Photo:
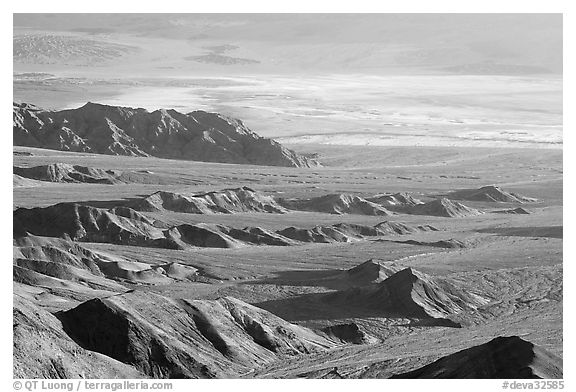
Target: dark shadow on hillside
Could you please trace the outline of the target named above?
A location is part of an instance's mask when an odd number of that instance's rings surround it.
[[[475,231],[482,233],[488,233],[497,234],[501,236],[535,237],[544,238],[556,238],[563,239],[563,226],[542,226],[540,227],[514,227],[492,228],[480,229]]]
[[[338,289],[346,285],[343,279],[346,272],[344,270],[334,269],[328,269],[324,270],[296,270],[280,271],[274,272],[274,276],[264,278],[240,283],[241,284],[247,284],[251,285],[258,284],[287,285],[293,286],[316,287],[322,287],[334,289]]]
[[[70,203],[74,203],[78,204],[97,208],[110,209],[116,207],[130,207],[134,206],[137,201],[144,197],[146,197],[149,195],[138,195],[134,197],[120,199],[112,200],[94,200],[70,202]]]

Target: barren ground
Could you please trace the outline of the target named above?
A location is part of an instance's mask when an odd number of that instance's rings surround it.
[[[479,217],[447,218],[405,214],[389,217],[292,212],[286,214],[244,213],[228,215],[201,215],[178,213],[148,213],[171,223],[215,222],[234,227],[257,226],[276,229],[295,225],[301,227],[347,222],[373,225],[384,220],[433,225],[440,231],[402,236],[402,240],[432,241],[454,239],[466,241],[467,248],[449,249],[393,242],[397,237],[337,244],[312,244],[290,247],[252,246],[235,249],[216,249],[170,250],[90,243],[86,247],[150,264],[172,261],[197,267],[206,278],[206,282],[181,282],[165,285],[126,285],[136,290],[151,290],[173,298],[214,298],[229,295],[270,311],[291,322],[314,328],[352,320],[380,341],[374,344],[349,345],[322,353],[273,363],[250,373],[244,377],[321,377],[337,366],[340,375],[351,377],[385,377],[424,365],[440,357],[502,335],[518,335],[562,356],[562,151],[551,149],[460,148],[450,147],[372,147],[315,145],[291,145],[300,152],[317,153],[325,167],[310,169],[294,169],[91,155],[15,147],[14,165],[33,166],[58,162],[121,170],[147,170],[156,176],[152,183],[107,185],[42,183],[33,187],[14,187],[14,207],[48,206],[60,202],[81,202],[109,208],[158,190],[187,191],[216,190],[244,185],[280,197],[307,197],[337,192],[367,196],[377,193],[407,191],[424,200],[453,190],[479,187],[491,184],[540,200],[523,206],[533,212],[528,215],[495,214],[489,211],[518,206],[512,203],[464,202],[469,206],[488,211]],[[481,318],[469,317],[465,328],[412,325],[408,320],[381,317],[347,309],[333,308],[318,299],[322,294],[336,289],[321,278],[337,270],[349,269],[371,258],[396,262],[431,275],[455,278],[465,288],[496,298]],[[44,307],[70,308],[77,304],[72,301],[55,304],[46,300],[37,302]]]

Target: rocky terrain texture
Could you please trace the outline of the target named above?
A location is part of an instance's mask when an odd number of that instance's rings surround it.
[[[398,192],[400,193],[386,194],[378,194],[371,197],[367,198],[368,201],[381,205],[391,211],[395,211],[402,212],[407,211],[409,208],[423,203],[422,201],[414,197],[410,193],[404,192]]]
[[[466,206],[458,202],[445,198],[441,198],[422,204],[417,204],[405,211],[408,213],[418,215],[425,215],[457,218],[462,217],[478,215],[483,214],[480,210]]]
[[[403,267],[397,264],[378,261],[378,260],[371,259],[346,271],[341,276],[342,279],[357,286],[365,286],[374,283],[380,283],[396,273],[403,269]]]
[[[398,243],[415,245],[422,246],[427,246],[443,248],[466,248],[467,244],[459,240],[451,239],[447,240],[431,241],[424,241],[414,240],[393,240]]]
[[[464,205],[458,202],[444,198],[436,199],[426,203],[414,198],[408,193],[384,195],[377,195],[373,197],[367,198],[349,194],[329,194],[306,199],[298,198],[287,199],[271,196],[247,187],[241,187],[201,193],[182,193],[159,191],[131,203],[130,207],[139,211],[150,212],[167,211],[200,214],[252,212],[285,213],[292,211],[301,211],[327,213],[337,215],[347,214],[377,216],[389,216],[397,214],[410,214],[455,217],[478,215],[481,211]]]
[[[283,236],[297,241],[326,243],[331,242],[348,242],[354,239],[360,239],[366,237],[376,237],[386,235],[401,235],[419,232],[433,231],[437,230],[432,226],[428,225],[412,226],[397,222],[389,221],[384,221],[372,227],[363,225],[341,223],[329,226],[317,226],[310,229],[291,227],[277,231],[277,233]]]
[[[129,208],[119,207],[107,210],[71,203],[63,203],[49,207],[30,209],[18,209],[14,211],[14,237],[21,237],[28,233],[40,236],[59,237],[97,242],[112,242],[130,244],[140,244],[146,241],[164,237],[161,229],[154,226],[154,222],[149,218]]]
[[[105,253],[92,251],[72,241],[65,239],[30,236],[15,238],[13,246],[13,258],[15,270],[15,281],[22,282],[39,279],[43,276],[51,279],[45,279],[45,286],[55,289],[59,286],[68,286],[62,282],[83,284],[84,288],[114,292],[124,292],[126,288],[114,282],[122,282],[156,284],[165,283],[181,280],[196,280],[199,271],[193,267],[172,262],[160,263],[152,265],[131,260]]]
[[[495,202],[520,203],[527,203],[536,202],[537,199],[505,191],[499,187],[493,185],[485,186],[478,189],[468,189],[455,191],[447,194],[448,198],[459,200],[461,200]]]
[[[19,208],[13,212],[13,228],[14,238],[21,238],[29,235],[70,239],[75,241],[108,243],[115,244],[172,249],[185,249],[193,247],[231,248],[249,245],[291,246],[300,243],[317,243],[350,242],[372,237],[394,234],[399,235],[437,230],[432,226],[428,225],[412,226],[397,222],[385,221],[372,226],[342,223],[326,226],[318,226],[311,228],[303,228],[291,227],[275,231],[258,227],[233,228],[224,225],[203,223],[193,224],[183,224],[171,226],[166,223],[147,216],[128,207],[115,207],[111,209],[105,209],[74,203],[61,203],[56,205],[29,209]]]
[[[334,214],[349,214],[376,215],[387,216],[393,214],[382,206],[355,195],[343,194],[330,194],[307,199],[283,199],[278,202],[289,209],[295,210],[327,213]]]
[[[13,376],[26,379],[189,378],[291,379],[482,378],[562,378],[565,351],[563,305],[563,16],[559,14],[403,14],[93,14],[17,13],[13,15],[13,232]]]
[[[35,305],[31,301],[15,294],[13,304],[13,321],[14,341],[13,345],[14,357],[14,378],[21,378],[96,378],[143,378],[142,374],[133,367],[93,351],[87,350],[81,347],[67,334],[63,331],[61,322],[51,313]]]
[[[481,152],[490,163],[500,158],[503,165],[485,166],[469,151],[456,156],[453,176],[436,163],[454,157],[454,150],[431,149],[428,155],[408,149],[377,150],[372,158],[385,161],[383,168],[344,170],[327,166],[316,170],[202,163],[143,157],[134,158],[17,147],[13,166],[32,169],[17,176],[22,185],[14,189],[13,231],[14,371],[15,377],[158,378],[259,378],[520,377],[562,377],[562,309],[563,303],[561,174],[552,163],[538,171],[547,181],[533,181],[534,170],[524,163],[537,152]],[[477,189],[501,176],[503,188],[538,198],[527,213],[507,213],[526,206],[522,202],[464,201],[442,197],[458,189]],[[559,156],[539,151],[539,162],[555,162]],[[90,181],[114,172],[113,184]],[[316,205],[308,210],[290,207],[286,201]],[[383,209],[394,216],[379,215]],[[508,343],[511,336],[522,337]]]
[[[343,343],[362,344],[368,344],[373,343],[378,340],[371,336],[364,331],[355,323],[349,323],[347,324],[340,324],[327,327],[323,328],[321,331],[334,340],[339,341]]]
[[[240,212],[255,212],[284,213],[288,211],[281,206],[271,197],[247,187],[228,189],[203,193],[193,194],[184,194],[161,191],[156,192],[134,203],[131,207],[139,211],[161,211],[165,210],[179,212],[201,214],[223,213],[228,214]]]
[[[113,184],[123,182],[119,179],[121,172],[106,170],[78,165],[72,165],[61,163],[54,164],[31,167],[18,167],[14,166],[13,171],[14,174],[21,177],[36,180],[49,182],[72,183],[85,183],[108,184]]]
[[[406,214],[451,217],[461,217],[478,215],[483,214],[480,210],[466,206],[456,201],[445,198],[437,198],[425,203],[406,193],[378,195],[366,198],[360,196],[348,194],[331,194],[305,199],[278,199],[278,203],[290,210],[317,212],[336,214],[349,214],[383,216],[388,216],[398,214]]]
[[[144,156],[212,162],[294,167],[306,167],[317,166],[316,162],[289,150],[273,140],[261,137],[249,129],[239,120],[226,117],[216,113],[197,111],[185,114],[172,110],[160,110],[149,112],[145,110],[88,103],[80,108],[60,111],[48,111],[26,103],[13,103],[13,135],[14,145],[47,148],[65,151],[86,152],[113,155]]]
[[[57,183],[92,184],[105,184],[109,185],[122,184],[131,184],[135,183],[144,184],[163,184],[167,181],[162,177],[148,170],[112,170],[82,165],[62,163],[53,163],[51,164],[27,167],[13,166],[13,187],[22,187],[43,186],[46,182]]]
[[[308,329],[291,324],[270,313],[233,298],[226,297],[214,301],[196,300],[174,300],[151,293],[129,292],[124,294],[89,301],[58,315],[66,331],[84,347],[133,366],[144,374],[154,378],[203,378],[228,377],[248,372],[251,368],[278,359],[277,357],[307,354],[335,347],[337,343]]]
[[[517,208],[504,210],[493,211],[496,213],[509,214],[514,214],[527,215],[531,213],[530,211],[524,208],[520,207]]]
[[[448,281],[434,278],[411,268],[405,268],[393,273],[385,279],[375,285],[353,288],[327,295],[325,299],[328,303],[342,307],[356,307],[394,314],[398,317],[406,317],[426,320],[431,319],[448,320],[450,316],[466,311],[474,310],[478,307],[489,302],[486,298],[470,293]],[[447,325],[458,326],[458,324],[447,323]],[[373,281],[378,282],[379,278]],[[379,272],[383,272],[381,267]]]

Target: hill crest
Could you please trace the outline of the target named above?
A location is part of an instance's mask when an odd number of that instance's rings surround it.
[[[195,111],[186,114],[175,111],[162,109],[151,112],[141,108],[133,108],[105,105],[89,102],[79,108],[56,111],[48,111],[26,103],[13,103],[13,145],[44,148],[64,151],[83,152],[112,155],[141,156],[152,156],[162,158],[212,162],[292,167],[313,167],[319,165],[315,160],[302,156],[271,139],[261,137],[251,130],[240,120],[209,112]]]

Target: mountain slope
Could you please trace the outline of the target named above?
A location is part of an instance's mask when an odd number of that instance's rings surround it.
[[[171,249],[186,249],[192,247],[232,248],[249,245],[289,246],[304,243],[350,242],[378,236],[402,234],[424,231],[437,230],[430,225],[410,226],[397,222],[384,221],[374,226],[344,223],[340,223],[328,226],[317,226],[310,229],[291,227],[274,231],[258,227],[236,228],[222,225],[202,223],[171,226],[159,220],[152,219],[128,207],[118,207],[106,209],[73,203],[60,203],[49,207],[19,208],[13,212],[13,237],[18,240],[31,236],[67,238],[76,241],[92,242]]]
[[[392,215],[392,213],[382,206],[378,204],[369,201],[361,197],[347,194],[330,194],[307,199],[285,199],[279,200],[280,204],[289,209],[302,211],[319,212],[334,214],[356,214],[361,215],[384,216]]]
[[[150,246],[150,242],[164,237],[162,229],[155,227],[152,220],[128,208],[118,207],[108,210],[81,205],[74,203],[61,203],[44,208],[34,208],[30,209],[20,208],[14,211],[13,215],[14,229],[14,238],[25,236],[27,233],[39,236],[58,237],[68,237],[73,240],[116,243],[129,245]]]
[[[223,213],[228,214],[239,212],[255,212],[284,213],[288,211],[279,205],[272,197],[263,194],[246,187],[245,187],[195,194],[185,194],[162,191],[156,192],[138,201],[132,206],[135,210],[142,211],[161,211],[165,210],[188,213],[203,214]]]
[[[136,291],[101,299],[90,300],[73,309],[59,314],[67,332],[85,347],[125,363],[154,378],[203,378],[226,377],[245,373],[250,369],[273,361],[279,358],[323,351],[336,346],[335,342],[321,336],[306,328],[291,324],[268,312],[228,296],[217,300],[176,300],[145,291]]]
[[[289,150],[273,140],[261,137],[249,129],[239,120],[226,117],[216,113],[196,111],[185,114],[172,110],[157,110],[151,113],[145,110],[88,103],[79,108],[59,111],[48,111],[26,103],[13,103],[13,145],[44,148],[67,151],[84,152],[113,155],[144,156],[152,156],[164,158],[213,162],[293,167],[308,167],[317,166],[316,162]]]
[[[466,349],[444,357],[430,364],[418,369],[391,377],[392,378],[420,378],[424,379],[443,378],[471,378],[478,379],[482,378],[499,379],[536,379],[540,378],[549,379],[563,378],[562,359],[551,353],[517,336],[498,337],[486,343]]]
[[[30,179],[49,182],[74,183],[88,183],[113,184],[121,182],[118,178],[121,173],[111,170],[107,170],[77,165],[73,165],[62,163],[56,163],[52,164],[32,167],[13,167],[13,174]]]
[[[519,203],[528,203],[538,201],[536,199],[505,191],[497,186],[491,185],[475,189],[465,189],[452,192],[447,195],[450,198],[460,200],[479,201],[496,202]]]
[[[143,378],[143,375],[133,368],[106,356],[82,348],[64,332],[60,321],[50,313],[22,297],[15,292],[13,300],[13,377],[18,378],[95,378]]]
[[[416,205],[423,204],[421,200],[414,198],[410,193],[402,192],[391,194],[378,194],[368,198],[366,200],[380,205],[391,211],[401,212],[412,207]]]
[[[508,214],[523,215],[527,215],[532,213],[528,210],[524,208],[520,207],[513,209],[500,210],[494,211],[493,212],[501,214]]]
[[[358,307],[397,316],[421,319],[429,319],[446,320],[451,315],[457,314],[465,311],[474,310],[479,306],[488,303],[486,299],[461,289],[452,283],[422,273],[411,268],[404,268],[395,273],[396,265],[392,270],[382,271],[387,278],[372,286],[352,288],[329,294],[325,298],[327,302],[344,307]],[[360,265],[363,270],[366,266]]]
[[[197,269],[173,262],[151,265],[109,254],[95,252],[87,249],[75,242],[57,238],[46,238],[29,235],[14,240],[13,255],[14,265],[31,271],[62,280],[82,283],[92,288],[123,292],[125,289],[109,279],[134,283],[168,283],[174,279],[182,280],[194,277],[197,273]]]
[[[473,216],[482,214],[482,211],[466,206],[458,202],[445,198],[433,200],[424,204],[417,204],[404,211],[410,214],[449,217],[460,217]]]
[[[374,283],[379,283],[387,279],[404,268],[402,266],[389,262],[379,262],[378,260],[370,259],[361,264],[349,269],[343,273],[343,277],[358,286],[368,285]]]

